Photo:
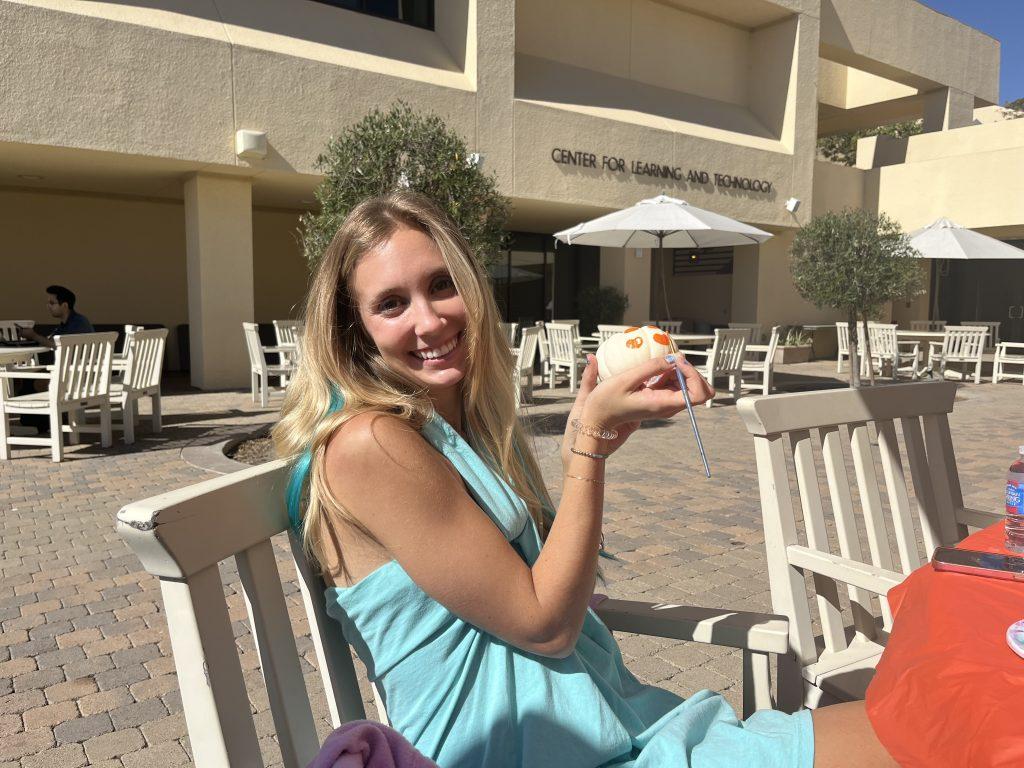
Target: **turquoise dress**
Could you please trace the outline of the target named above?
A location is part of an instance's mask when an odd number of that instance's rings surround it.
[[[350,587],[326,589],[327,612],[338,621],[382,694],[392,725],[420,751],[445,768],[596,768],[609,765],[627,768],[726,768],[813,768],[813,735],[810,713],[759,712],[741,723],[721,695],[703,689],[685,700],[670,692],[638,682],[625,667],[615,640],[593,611],[588,612],[573,654],[563,659],[540,657],[512,646],[465,621],[425,594],[396,561],[387,562]],[[447,423],[436,416],[423,428],[422,435],[456,467],[473,497],[524,560],[533,565],[542,544],[524,503]]]

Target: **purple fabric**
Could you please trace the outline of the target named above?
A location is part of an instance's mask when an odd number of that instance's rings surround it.
[[[418,751],[396,730],[376,722],[366,720],[350,721],[336,729],[328,736],[319,752],[307,768],[439,768],[436,764]]]
[[[600,603],[608,599],[607,595],[599,593],[593,593],[589,601],[589,608],[596,610]]]

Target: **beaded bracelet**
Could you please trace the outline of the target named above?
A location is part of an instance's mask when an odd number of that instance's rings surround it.
[[[590,452],[571,447],[570,451],[575,454],[594,459],[601,460],[609,458],[611,454],[603,454]]]
[[[618,436],[618,432],[613,429],[606,429],[584,424],[579,418],[574,418],[570,420],[570,426],[576,431],[583,435],[599,439],[612,440]]]
[[[566,477],[601,485],[606,485],[605,481],[580,476],[571,474],[566,474]]]

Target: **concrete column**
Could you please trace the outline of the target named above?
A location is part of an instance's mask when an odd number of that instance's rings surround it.
[[[249,364],[241,323],[254,320],[254,283],[251,180],[198,174],[186,180],[184,188],[185,205],[191,383],[202,390],[249,386]]]
[[[629,304],[624,314],[623,324],[642,324],[652,317],[650,292],[651,278],[651,253],[649,249],[619,248],[602,247],[600,259],[600,284],[614,287],[626,294]]]
[[[923,132],[943,131],[967,126],[973,124],[974,96],[958,89],[949,87],[926,93],[924,103]]]

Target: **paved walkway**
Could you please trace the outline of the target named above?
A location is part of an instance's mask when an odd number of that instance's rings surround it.
[[[275,413],[252,407],[247,393],[179,393],[164,397],[165,429],[159,436],[142,429],[140,441],[129,450],[120,445],[104,450],[94,442],[69,448],[64,463],[53,465],[44,450],[15,448],[15,459],[0,466],[0,768],[87,765],[155,768],[189,764],[189,748],[158,588],[113,530],[114,513],[128,502],[212,477],[200,448],[272,422]],[[607,584],[600,589],[618,597],[682,602],[765,611],[769,605],[752,443],[731,404],[697,413],[715,477],[705,480],[687,423],[679,420],[654,424],[640,431],[609,464],[606,515],[607,548],[619,559],[603,563]],[[1024,393],[1019,385],[963,387],[951,422],[967,502],[976,507],[999,508],[1005,471],[1017,444],[1024,441],[1018,422]],[[703,687],[719,690],[738,708],[740,663],[737,653],[691,644],[624,636],[620,640],[628,665],[639,677],[685,695]],[[244,622],[245,610],[232,569],[225,566],[223,579],[268,765],[279,761],[253,643]],[[557,496],[559,472],[557,442],[571,399],[565,389],[542,392],[527,413],[536,429],[543,470]],[[308,637],[299,639],[311,692],[324,733],[328,727]],[[792,367],[779,383],[796,387],[813,384],[815,376],[828,375],[828,363]]]

